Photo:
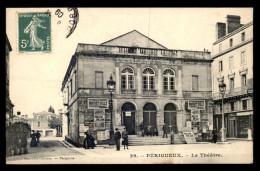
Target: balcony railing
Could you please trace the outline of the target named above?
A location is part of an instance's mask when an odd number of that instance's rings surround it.
[[[247,90],[250,90],[246,87],[238,87],[240,88],[235,88],[230,90],[226,90],[224,96],[224,98],[233,97],[233,96],[237,96],[241,95],[246,94],[250,91]],[[222,97],[222,95],[218,92],[213,94],[213,99],[221,99]]]
[[[143,90],[143,95],[157,95],[157,90]]]
[[[121,89],[121,94],[128,95],[135,95],[136,94],[136,90],[134,89]]]
[[[164,95],[177,95],[177,90],[165,90],[163,91]]]
[[[197,59],[204,59],[211,60],[210,56],[210,52],[196,51],[175,50],[163,49],[148,48],[134,47],[111,46],[107,45],[84,44],[83,44],[78,44],[78,46],[76,52],[81,53],[89,53],[104,54],[108,54],[129,55],[143,56],[162,57],[171,57],[178,58]]]

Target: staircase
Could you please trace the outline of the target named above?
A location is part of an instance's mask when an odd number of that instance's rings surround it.
[[[171,144],[171,140],[169,135],[168,134],[168,138],[162,138],[161,136],[157,136],[151,137],[150,136],[146,137],[140,137],[136,135],[128,135],[128,140],[129,146],[133,146],[150,145],[169,145]],[[182,138],[181,138],[179,134],[175,134],[174,139],[174,144],[183,144],[185,143]]]

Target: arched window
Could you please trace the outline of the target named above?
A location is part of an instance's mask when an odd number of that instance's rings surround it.
[[[175,75],[173,70],[171,69],[166,69],[167,70],[164,70],[163,75],[164,83],[163,81],[164,85],[164,90],[175,90]]]
[[[124,89],[134,89],[134,70],[132,68],[128,67],[124,68],[121,72],[121,88]]]
[[[154,70],[150,68],[147,68],[143,70],[143,89],[146,90],[154,90],[154,80],[155,74]]]

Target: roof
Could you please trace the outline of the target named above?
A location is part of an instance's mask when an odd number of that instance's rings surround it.
[[[114,45],[123,46],[120,44],[113,44],[113,42],[117,41],[115,40],[124,39],[122,38],[130,35],[136,33],[140,35],[140,39],[141,37],[147,39],[153,43],[153,44],[159,46],[154,48],[158,48],[167,49],[166,47],[155,41],[148,37],[136,30],[132,30],[132,31],[126,33],[112,39],[102,43],[99,45],[112,45],[110,44]],[[130,46],[128,45],[122,45],[125,46]],[[128,43],[130,42],[128,41],[127,41]],[[124,42],[126,42],[125,40]],[[142,47],[141,45],[140,47]]]
[[[215,42],[214,41],[213,45],[217,45],[216,44],[221,42],[234,35],[247,28],[251,26],[252,24],[253,26],[253,22],[249,22],[249,23],[243,25],[232,32],[220,38]]]

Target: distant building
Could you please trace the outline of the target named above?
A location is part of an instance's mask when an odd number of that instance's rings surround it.
[[[13,110],[14,104],[11,102],[9,90],[10,84],[10,53],[12,50],[12,48],[8,38],[6,34],[6,63],[5,67],[6,66],[5,70],[6,84],[6,126],[7,126],[11,125],[13,121],[12,122],[13,114]]]
[[[213,43],[212,59],[214,60],[212,64],[213,98],[215,106],[214,121],[214,127],[218,130],[220,130],[222,126],[222,117],[221,112],[224,107],[225,119],[225,127],[227,131],[227,137],[240,137],[238,138],[248,137],[248,128],[253,132],[253,21],[246,24],[240,24],[240,16],[226,15],[227,23],[216,23],[216,42]],[[222,79],[226,85],[226,90],[224,98],[224,106],[222,106],[222,97],[219,93],[218,84]]]
[[[35,113],[33,114],[32,129],[30,130],[38,131],[40,132],[42,137],[56,136],[56,129],[53,129],[48,126],[48,119],[51,119],[52,116],[56,117],[56,114],[49,112],[44,111],[39,113]]]
[[[31,129],[32,126],[33,118],[29,118],[27,114],[25,115],[18,115],[13,117],[13,123],[20,122],[27,123],[30,127]]]
[[[167,48],[137,31],[134,30],[101,44],[85,44],[79,43],[75,53],[72,57],[63,81],[61,90],[64,97],[64,103],[67,107],[67,138],[79,146],[83,144],[84,135],[84,131],[89,130],[97,140],[98,144],[108,143],[110,123],[111,119],[108,107],[110,97],[106,83],[109,80],[111,73],[116,83],[115,91],[113,95],[113,128],[126,128],[130,135],[140,135],[141,131],[139,125],[145,121],[146,127],[150,126],[158,131],[159,136],[163,135],[162,127],[166,122],[177,135],[182,132],[182,128],[190,125],[199,139],[203,133],[211,132],[213,128],[213,109],[211,85],[211,61],[210,52],[200,51],[172,50]]]

